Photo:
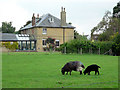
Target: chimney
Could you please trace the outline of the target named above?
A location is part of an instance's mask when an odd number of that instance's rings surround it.
[[[39,19],[39,14],[37,14],[37,18]]]
[[[36,25],[35,24],[35,17],[33,12],[32,21],[32,26]]]
[[[66,26],[66,15],[65,8],[61,7],[61,26]]]

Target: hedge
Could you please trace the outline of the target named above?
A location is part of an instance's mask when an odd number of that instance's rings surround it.
[[[92,42],[88,40],[84,41],[79,41],[81,40],[73,39],[75,40],[71,40],[71,41],[60,45],[60,46],[59,50],[63,53],[80,53],[81,51],[81,47],[82,49],[82,53],[98,53],[100,51],[101,54],[103,54],[111,49],[112,45],[113,42],[102,42],[98,41],[96,42]]]

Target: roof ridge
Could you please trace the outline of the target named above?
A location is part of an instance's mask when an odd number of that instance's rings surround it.
[[[38,24],[36,26],[39,26],[48,17],[48,14],[42,15],[42,16],[41,15],[42,19],[40,20],[40,22],[38,22]],[[43,16],[43,17],[42,16]]]
[[[42,17],[41,15],[39,19],[36,20],[38,21],[36,21],[34,26],[32,26],[32,22],[26,26],[20,29],[21,30],[27,29],[35,27],[63,27],[63,26],[60,25],[61,21],[61,19],[49,13],[45,14],[42,15]],[[76,28],[74,27],[68,23],[66,24],[68,25],[64,26],[64,28]],[[52,16],[53,20],[52,18],[53,22],[49,22],[49,20],[52,20],[48,18],[51,18]],[[48,19],[48,20],[47,21],[47,19]]]

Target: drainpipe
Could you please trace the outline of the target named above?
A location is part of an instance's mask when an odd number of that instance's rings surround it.
[[[63,43],[65,43],[65,28],[63,28]]]

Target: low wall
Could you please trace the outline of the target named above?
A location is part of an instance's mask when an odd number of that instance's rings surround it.
[[[4,47],[0,47],[2,53],[3,52],[8,52],[9,50],[8,49]]]

